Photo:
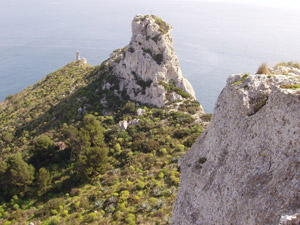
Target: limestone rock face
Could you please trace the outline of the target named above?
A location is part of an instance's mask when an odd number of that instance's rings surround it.
[[[125,120],[121,121],[120,120],[119,125],[121,132],[122,130],[126,130],[128,127],[128,122]]]
[[[181,179],[179,191],[173,209],[173,224],[220,224],[225,225],[233,224],[238,225],[279,224],[282,216],[296,214],[300,208],[300,76],[300,71],[289,68],[292,72],[287,75],[282,75],[281,70],[273,70],[271,75],[255,74],[257,75],[243,74],[233,75],[228,78],[227,83],[218,98],[209,127],[196,141],[187,154],[183,156],[179,162],[181,170]]]
[[[122,49],[114,51],[107,62],[112,66],[112,71],[120,79],[120,89],[125,90],[131,99],[142,103],[151,104],[160,107],[164,106],[170,99],[168,92],[162,83],[174,82],[175,86],[190,94],[191,98],[195,98],[195,93],[190,83],[182,74],[177,56],[173,47],[173,41],[171,35],[172,27],[157,17],[152,15],[147,16],[137,15],[132,22],[132,37],[129,45]],[[172,95],[172,100],[180,99],[181,95]]]

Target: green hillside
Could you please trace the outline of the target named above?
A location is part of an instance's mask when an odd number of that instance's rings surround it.
[[[27,224],[32,221],[36,224],[170,224],[172,209],[179,183],[179,169],[177,165],[179,159],[189,148],[206,126],[196,121],[200,103],[188,97],[181,101],[172,102],[161,109],[131,101],[124,91],[120,91],[117,77],[113,75],[111,66],[104,63],[99,66],[93,66],[79,62],[72,62],[47,76],[39,82],[15,95],[7,97],[0,105],[0,224]],[[120,130],[119,121],[133,122],[126,130]],[[109,82],[112,88],[103,90],[102,85]],[[145,109],[144,115],[136,115],[139,108]],[[210,115],[202,115],[202,121],[208,122]]]

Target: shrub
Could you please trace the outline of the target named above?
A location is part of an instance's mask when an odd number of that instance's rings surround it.
[[[170,28],[168,24],[160,18],[154,15],[150,15],[155,19],[156,24],[159,25],[160,29],[160,31],[162,34],[166,34],[169,30]]]
[[[164,173],[162,172],[160,172],[157,177],[160,179],[164,178]]]
[[[60,218],[58,217],[54,217],[50,219],[52,220],[49,221],[49,225],[57,225],[62,224],[60,222]]]
[[[131,47],[127,50],[131,53],[134,53],[135,51],[136,50],[132,47]]]
[[[139,191],[140,190],[144,189],[145,185],[145,183],[143,181],[139,180],[136,182],[138,183],[136,187]]]
[[[88,214],[87,213],[84,217],[84,221],[87,223],[90,223],[96,220],[97,218],[97,214],[93,212]]]
[[[175,92],[180,95],[184,98],[189,98],[190,97],[190,93],[189,95],[188,93],[184,91],[180,88],[176,87],[178,88],[175,88]]]
[[[63,205],[64,205],[64,203],[63,199],[59,198],[55,198],[57,199],[52,199],[48,201],[40,211],[40,214],[45,215],[49,215],[51,212],[52,214],[52,210],[55,210],[58,214],[59,209],[60,211],[60,206]],[[53,211],[54,213],[56,212]]]
[[[129,213],[126,218],[125,221],[125,223],[126,221],[128,225],[135,225],[136,223],[135,224],[136,216],[134,214],[130,213]]]
[[[140,140],[134,141],[132,145],[132,149],[135,151],[140,151],[145,153],[149,153],[153,151],[158,149],[159,147],[159,143],[153,139],[148,139],[144,140]]]
[[[166,148],[162,148],[158,151],[159,155],[167,155],[168,152]]]
[[[154,54],[152,57],[157,64],[160,65],[161,65],[161,64],[163,61],[163,54]]]
[[[7,100],[11,100],[13,97],[14,96],[10,94],[4,99]]]
[[[267,64],[265,63],[263,63],[258,69],[256,73],[257,74],[268,74],[266,75],[270,74],[270,71]]]
[[[136,106],[134,102],[130,102],[126,103],[123,107],[121,111],[126,114],[131,113],[133,114],[136,113]]]

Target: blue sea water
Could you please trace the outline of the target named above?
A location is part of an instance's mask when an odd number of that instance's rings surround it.
[[[4,100],[7,95],[16,93],[40,80],[47,74],[75,59],[75,51],[79,50],[83,57],[87,57],[89,64],[96,65],[107,59],[110,53],[115,49],[123,47],[128,44],[131,36],[131,22],[135,14],[156,14],[173,26],[173,36],[175,49],[179,58],[181,67],[184,74],[192,84],[196,92],[196,96],[207,112],[212,112],[218,95],[224,86],[227,78],[230,74],[246,72],[254,73],[262,62],[267,62],[271,65],[281,61],[300,61],[300,13],[296,10],[279,9],[245,5],[191,1],[187,0],[183,1],[159,0],[144,1],[130,0],[126,1],[116,0],[49,0],[45,1],[35,0],[12,0],[8,1],[0,0],[0,101]]]

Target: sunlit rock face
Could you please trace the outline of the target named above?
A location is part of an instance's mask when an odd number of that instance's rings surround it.
[[[292,224],[290,220],[296,221],[298,217],[285,215],[293,215],[299,212],[300,205],[300,71],[296,68],[288,68],[288,73],[282,72],[283,67],[272,70],[269,75],[259,74],[254,75],[246,74],[239,74],[230,76],[225,87],[219,96],[214,109],[212,120],[208,128],[196,141],[189,151],[180,160],[181,179],[179,191],[173,209],[173,224],[206,224],[220,224],[224,225],[235,224],[254,224]]]
[[[120,79],[120,89],[125,90],[131,99],[142,103],[151,104],[158,107],[162,107],[171,99],[172,101],[182,99],[182,96],[174,92],[176,94],[170,94],[162,84],[174,83],[175,87],[181,89],[195,99],[195,93],[190,83],[183,75],[179,66],[179,62],[174,49],[172,37],[171,35],[172,27],[157,17],[152,15],[148,16],[137,15],[132,22],[132,37],[129,45],[122,49],[118,49],[111,54],[110,59],[106,62],[112,65],[112,72]]]

